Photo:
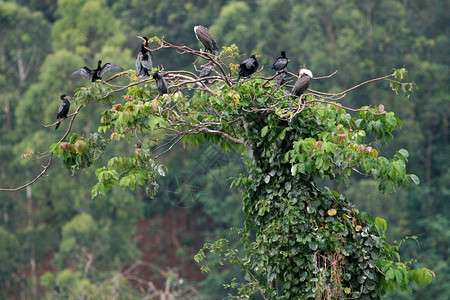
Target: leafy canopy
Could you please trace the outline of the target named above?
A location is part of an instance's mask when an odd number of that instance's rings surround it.
[[[392,139],[394,131],[402,124],[393,112],[386,112],[383,105],[350,109],[336,101],[350,91],[370,82],[387,79],[394,91],[402,90],[408,97],[415,84],[401,82],[408,75],[405,69],[395,70],[392,74],[372,80],[340,93],[325,97],[313,92],[305,95],[303,99],[296,99],[292,110],[287,108],[291,97],[287,88],[277,89],[271,77],[261,77],[235,82],[231,74],[237,73],[237,66],[230,62],[239,54],[236,46],[225,47],[218,57],[183,46],[177,46],[155,37],[150,40],[157,45],[156,49],[173,48],[182,53],[189,53],[210,61],[217,66],[208,86],[193,73],[186,71],[159,71],[169,83],[171,94],[159,96],[154,82],[148,79],[145,88],[138,87],[134,70],[118,74],[131,78],[131,84],[121,87],[98,81],[76,91],[75,100],[80,109],[92,102],[102,102],[113,106],[103,112],[98,132],[86,138],[73,134],[67,136],[68,142],[62,141],[51,146],[50,150],[63,160],[63,164],[73,171],[90,166],[93,160],[100,158],[110,143],[124,141],[136,143],[133,157],[112,157],[105,166],[96,170],[97,181],[92,190],[92,197],[106,193],[116,184],[132,190],[144,189],[150,197],[156,194],[158,176],[165,176],[164,168],[156,162],[157,158],[171,150],[176,143],[195,145],[207,143],[219,144],[223,151],[237,150],[243,153],[250,150],[252,155],[248,162],[248,175],[237,177],[233,183],[243,189],[243,208],[246,215],[246,225],[241,232],[247,252],[242,256],[223,239],[205,246],[196,257],[197,261],[204,260],[206,248],[241,266],[247,281],[243,283],[232,282],[229,287],[236,287],[241,298],[259,292],[264,298],[323,297],[360,297],[379,298],[389,290],[409,290],[409,283],[428,284],[433,275],[428,269],[409,270],[397,254],[398,247],[389,245],[384,234],[387,226],[385,220],[357,211],[342,194],[318,186],[317,181],[327,176],[332,180],[348,182],[352,171],[379,179],[379,189],[385,193],[420,182],[416,175],[406,173],[406,164],[409,153],[404,149],[398,150],[392,158],[382,157],[376,147],[377,141]],[[114,94],[126,88],[127,92],[122,101],[116,101]],[[256,234],[253,240],[251,232]],[[109,133],[109,138],[102,136]]]

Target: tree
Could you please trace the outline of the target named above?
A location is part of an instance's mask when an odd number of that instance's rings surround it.
[[[3,132],[10,133],[13,131],[15,103],[22,96],[22,92],[12,87],[19,87],[23,89],[26,81],[30,81],[29,79],[35,77],[43,59],[49,50],[49,37],[44,33],[49,29],[49,25],[41,14],[37,12],[30,12],[27,8],[21,7],[14,3],[0,1],[0,33],[3,38],[0,42],[0,86],[3,96],[0,102],[1,106],[6,115],[0,119]]]
[[[291,95],[284,89],[276,89],[272,81],[274,77],[250,79],[237,83],[229,74],[236,73],[236,66],[228,62],[238,54],[236,46],[226,47],[219,57],[183,46],[177,46],[155,37],[151,39],[158,47],[151,50],[176,49],[179,53],[195,55],[216,65],[215,75],[209,77],[212,89],[194,74],[187,71],[163,71],[159,72],[170,82],[171,95],[158,95],[154,82],[141,89],[134,80],[126,86],[118,87],[109,83],[115,76],[103,83],[98,81],[78,90],[75,95],[78,108],[70,120],[71,124],[84,106],[97,101],[114,103],[111,108],[103,112],[98,133],[86,138],[71,132],[70,125],[61,141],[51,145],[49,155],[57,155],[72,172],[88,167],[102,155],[109,144],[122,139],[137,141],[137,145],[132,156],[113,156],[104,167],[95,170],[98,181],[92,189],[92,197],[107,193],[116,184],[132,190],[142,188],[152,197],[158,189],[156,179],[165,174],[164,168],[155,160],[179,143],[197,145],[207,141],[219,145],[225,152],[235,148],[244,153],[250,150],[253,156],[247,161],[248,175],[239,177],[233,183],[243,188],[243,206],[246,217],[245,227],[241,232],[248,251],[243,258],[223,239],[205,246],[197,256],[198,261],[203,259],[206,248],[240,265],[248,281],[241,284],[232,281],[230,287],[237,287],[240,297],[258,292],[265,298],[281,298],[302,297],[306,298],[353,297],[378,298],[387,292],[388,288],[408,290],[410,282],[429,284],[433,276],[431,271],[424,268],[408,271],[406,263],[399,260],[398,247],[389,245],[385,237],[386,221],[355,209],[342,194],[318,186],[317,181],[327,176],[332,180],[348,182],[352,170],[380,179],[380,191],[395,191],[400,187],[407,187],[412,183],[418,184],[418,177],[406,173],[407,150],[401,149],[390,159],[380,156],[365,138],[389,140],[393,132],[401,123],[392,112],[386,112],[383,106],[350,109],[335,101],[362,85],[381,80],[389,80],[391,88],[411,94],[414,84],[402,82],[407,75],[406,70],[400,69],[391,74],[368,81],[342,92],[333,94],[309,93],[305,99],[297,99],[292,111],[287,108]],[[201,86],[189,99],[182,91],[199,82]],[[113,94],[128,88],[125,102],[115,102]],[[104,138],[101,134],[111,130],[110,138]]]
[[[2,114],[0,120],[2,129],[1,140],[2,165],[0,174],[3,184],[12,186],[17,184],[16,179],[7,175],[19,169],[25,181],[41,171],[42,159],[38,152],[48,150],[48,145],[60,134],[41,125],[54,122],[59,104],[58,98],[63,93],[70,94],[82,81],[68,80],[67,75],[85,65],[90,65],[91,61],[82,61],[92,56],[78,50],[86,49],[86,45],[76,43],[77,40],[71,40],[72,49],[56,43],[54,52],[47,56],[51,49],[50,26],[39,12],[32,12],[11,2],[0,2],[0,13],[2,37],[0,56],[2,99],[2,110],[7,114]],[[139,254],[134,243],[130,242],[134,231],[137,218],[142,212],[132,196],[123,192],[117,194],[121,201],[114,203],[116,197],[111,197],[110,202],[103,199],[95,203],[85,203],[90,191],[82,187],[94,179],[96,175],[87,173],[80,176],[74,176],[70,182],[65,179],[66,171],[62,169],[52,169],[47,172],[52,178],[51,184],[40,182],[28,187],[21,192],[2,195],[1,211],[3,228],[18,240],[16,255],[11,256],[10,264],[3,262],[9,269],[9,277],[5,278],[0,298],[26,297],[35,298],[43,292],[39,284],[39,278],[44,271],[55,268],[55,275],[60,271],[81,269],[83,275],[84,261],[68,260],[63,253],[57,259],[61,240],[61,230],[65,224],[82,211],[95,217],[109,245],[106,255],[115,254],[111,257],[94,260],[93,265],[97,272],[95,276],[120,268],[118,265],[137,259]],[[126,58],[131,56],[130,50],[121,50],[124,35],[120,30],[120,23],[107,13],[106,1],[99,1],[82,8],[84,29],[97,39],[98,44],[86,43],[89,47],[96,47],[97,55],[105,60],[114,59],[119,64],[130,61]],[[99,18],[104,26],[114,31],[104,32],[111,41],[105,44],[105,37],[94,29],[105,29],[95,24],[95,19],[91,18],[86,23],[91,8],[104,10],[106,19]],[[87,113],[83,118],[82,126],[75,125],[74,130],[81,132],[89,132],[90,117]],[[59,41],[73,29],[59,26],[53,37]],[[68,25],[72,21],[68,14],[76,8],[72,7],[61,12],[64,20]],[[96,112],[94,106],[90,107],[94,116]],[[113,243],[110,237],[114,237]]]

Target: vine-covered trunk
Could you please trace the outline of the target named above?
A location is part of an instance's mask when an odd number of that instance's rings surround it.
[[[383,231],[367,223],[344,196],[325,188],[319,188],[314,180],[305,175],[293,175],[292,166],[286,159],[286,153],[293,148],[293,143],[297,140],[316,136],[307,120],[294,119],[289,127],[297,130],[284,131],[288,124],[284,121],[275,122],[268,117],[255,123],[250,132],[254,161],[250,164],[247,189],[244,193],[244,210],[246,214],[246,231],[255,230],[256,238],[251,254],[254,270],[260,270],[260,280],[262,285],[267,285],[269,293],[264,296],[268,298],[304,299],[379,298],[381,294],[378,288],[380,279],[376,264],[379,258],[386,255],[383,249],[385,242]],[[263,137],[260,133],[271,122],[270,129]],[[375,220],[365,217],[373,224]]]

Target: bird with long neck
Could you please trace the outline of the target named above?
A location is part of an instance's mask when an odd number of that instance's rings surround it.
[[[156,73],[153,73],[153,77],[155,80],[156,84],[159,94],[160,95],[167,94],[168,92],[168,87],[165,79],[161,76],[160,76],[158,72],[154,72]]]
[[[67,116],[70,107],[70,103],[68,99],[66,98],[71,98],[71,97],[64,94],[60,96],[60,98],[63,102],[60,106],[58,110],[57,116],[58,122],[55,127],[55,131],[60,125],[61,121],[68,117]]]
[[[141,47],[136,59],[136,76],[142,76],[146,77],[152,75],[152,70],[153,66],[152,61],[152,57],[151,53],[148,49],[148,38],[146,37],[136,36],[144,41],[142,42]],[[142,82],[138,85],[142,87],[145,85],[145,82]]]

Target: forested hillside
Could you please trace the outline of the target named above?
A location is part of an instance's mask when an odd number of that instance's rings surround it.
[[[179,143],[155,161],[164,166],[165,175],[155,179],[159,187],[153,198],[151,189],[126,190],[117,186],[107,193],[91,199],[91,190],[98,181],[95,170],[106,164],[112,156],[126,156],[135,151],[137,140],[112,141],[101,159],[88,168],[70,172],[55,155],[46,171],[49,147],[61,138],[69,125],[69,118],[57,129],[42,126],[55,123],[62,93],[74,97],[76,89],[91,84],[85,77],[69,78],[69,74],[84,66],[95,68],[98,60],[115,64],[126,70],[134,70],[136,57],[143,41],[136,36],[158,37],[176,45],[184,45],[197,50],[203,47],[196,39],[193,29],[198,23],[207,26],[216,38],[221,49],[236,44],[241,56],[232,58],[237,65],[252,54],[258,54],[262,76],[273,76],[269,67],[284,50],[290,61],[287,69],[296,75],[300,65],[304,65],[318,77],[336,74],[323,80],[313,80],[310,89],[327,93],[339,92],[365,81],[383,76],[403,67],[408,70],[407,80],[418,86],[409,97],[391,90],[388,81],[380,80],[347,93],[340,102],[347,107],[382,106],[402,121],[402,126],[388,143],[374,140],[374,148],[387,157],[393,157],[397,149],[408,149],[407,173],[417,174],[421,183],[385,195],[378,190],[379,181],[352,172],[351,185],[337,184],[326,178],[321,182],[346,195],[358,209],[385,219],[388,224],[386,234],[390,243],[398,245],[402,261],[410,261],[409,268],[429,267],[437,277],[427,286],[413,286],[412,294],[397,292],[387,299],[447,299],[450,293],[449,148],[449,5],[448,1],[407,1],[389,0],[371,1],[327,0],[191,1],[26,0],[0,2],[0,204],[0,299],[110,299],[143,299],[159,293],[181,299],[220,299],[235,291],[222,287],[234,278],[242,281],[243,274],[237,265],[218,266],[215,256],[207,258],[217,266],[204,274],[193,257],[204,244],[225,237],[240,248],[238,231],[230,228],[242,228],[245,222],[241,193],[237,187],[230,188],[231,180],[247,170],[240,153],[232,151],[225,154],[217,144],[210,142],[194,147]],[[98,101],[83,107],[72,126],[72,130],[88,138],[97,132],[102,114],[112,106]],[[179,55],[173,48],[153,52],[153,67],[194,72],[194,55]],[[20,191],[11,191],[35,179],[44,169],[46,174]],[[109,83],[116,86],[128,84],[124,75]],[[115,94],[115,100],[121,100],[126,91]],[[69,114],[74,112],[78,105],[72,103]]]

